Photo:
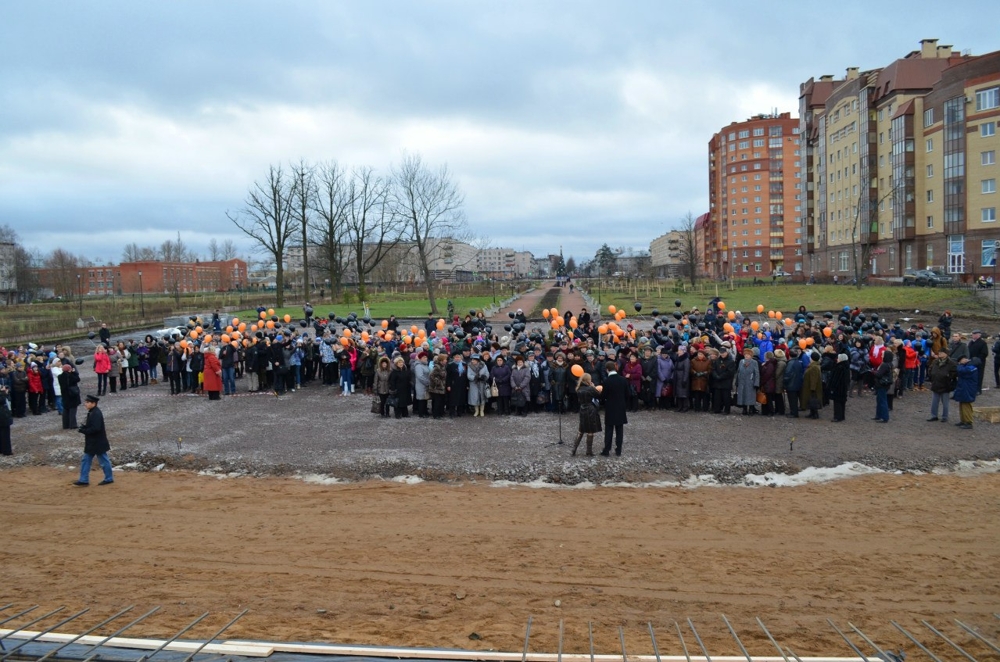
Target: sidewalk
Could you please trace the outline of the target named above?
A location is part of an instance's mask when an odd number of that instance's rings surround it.
[[[535,290],[516,299],[510,306],[503,309],[488,319],[492,322],[506,322],[510,320],[508,312],[516,312],[520,308],[527,316],[534,309],[540,299],[551,289],[556,287],[556,280],[543,281]],[[577,316],[586,305],[582,296],[576,288],[571,294],[568,287],[559,288],[560,294],[556,307],[562,313],[568,310],[570,311]],[[590,310],[591,314],[595,311]]]

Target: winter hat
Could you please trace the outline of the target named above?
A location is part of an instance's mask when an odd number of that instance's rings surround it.
[[[849,360],[849,358],[847,354],[838,354],[837,359],[838,362],[845,362]]]

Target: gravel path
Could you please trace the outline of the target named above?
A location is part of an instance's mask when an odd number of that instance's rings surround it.
[[[215,403],[202,396],[171,396],[163,383],[104,397],[101,403],[108,426],[114,464],[150,470],[159,466],[255,474],[319,473],[349,479],[411,475],[438,481],[481,479],[527,482],[541,478],[561,483],[668,480],[709,473],[722,482],[739,482],[746,473],[791,472],[810,466],[830,467],[853,461],[888,470],[928,470],[964,459],[1000,458],[1000,437],[995,426],[979,422],[973,431],[960,431],[952,424],[926,423],[930,393],[912,393],[897,401],[891,425],[873,423],[874,399],[870,396],[848,400],[847,424],[830,423],[830,409],[822,411],[823,420],[710,415],[698,413],[650,412],[633,413],[625,430],[625,452],[622,458],[570,457],[570,446],[559,444],[559,416],[543,413],[522,418],[491,416],[481,420],[467,416],[456,420],[382,419],[370,413],[370,399],[362,395],[339,397],[337,388],[315,385],[284,396],[246,394],[246,380],[237,380],[241,394]],[[57,413],[16,420],[12,432],[15,456],[0,459],[0,466],[76,464],[83,440],[76,431],[62,431]],[[562,416],[562,437],[569,445],[574,438],[576,416]],[[980,406],[1000,406],[998,391],[990,389],[979,401]],[[95,378],[84,369],[83,393],[94,390]]]

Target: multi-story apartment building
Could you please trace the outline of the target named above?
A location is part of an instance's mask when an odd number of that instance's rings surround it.
[[[763,277],[779,270],[801,270],[801,253],[803,238],[797,220],[802,203],[799,122],[787,113],[754,116],[743,122],[733,123],[714,135],[709,143],[709,186],[710,208],[705,231],[705,266],[708,277]]]
[[[1000,51],[981,56],[958,53],[930,39],[921,41],[921,48],[885,67],[863,72],[851,67],[841,81],[827,75],[800,85],[801,134],[806,142],[801,177],[808,194],[801,219],[806,237],[806,271],[823,278],[853,278],[856,264],[861,274],[882,277],[899,277],[908,269],[939,268],[968,281],[982,271],[1000,234],[996,229],[996,154],[1000,147],[995,127],[1000,117]]]

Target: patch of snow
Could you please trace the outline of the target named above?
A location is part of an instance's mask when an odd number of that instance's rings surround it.
[[[306,483],[322,485],[329,485],[345,483],[347,481],[344,481],[335,477],[323,474],[308,473],[310,474],[298,474],[294,477]]]
[[[965,460],[959,461],[954,469],[948,468],[937,468],[933,470],[934,474],[944,475],[951,474],[966,476],[971,476],[989,473],[995,473],[1000,471],[1000,459],[987,461],[981,460]]]
[[[401,483],[410,485],[422,483],[425,481],[421,478],[413,475],[402,475],[391,478],[391,482]]]

